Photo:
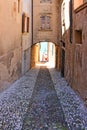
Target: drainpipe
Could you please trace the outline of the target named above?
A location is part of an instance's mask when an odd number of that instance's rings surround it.
[[[33,44],[33,0],[32,1],[32,46]]]

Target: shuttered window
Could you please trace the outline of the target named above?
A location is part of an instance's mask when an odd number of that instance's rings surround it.
[[[24,13],[23,12],[22,19],[22,33],[29,33],[29,17]]]
[[[40,29],[44,30],[48,30],[51,29],[51,17],[49,16],[41,16],[40,18],[41,24]]]

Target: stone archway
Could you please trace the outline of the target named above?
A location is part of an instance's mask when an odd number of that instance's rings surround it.
[[[33,44],[31,48],[31,68],[35,67],[37,63],[44,63],[44,65],[46,65],[52,68],[56,67],[56,44],[51,42],[38,42],[40,43]],[[41,44],[45,44],[43,43],[47,43],[47,50],[42,52],[43,53],[40,52],[41,50],[40,46],[41,48]]]

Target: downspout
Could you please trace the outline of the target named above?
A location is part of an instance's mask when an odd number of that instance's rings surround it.
[[[33,44],[33,0],[32,1],[32,46]]]
[[[30,61],[30,68],[32,68],[32,51],[33,39],[33,0],[31,0],[31,32],[32,30],[31,35],[32,35],[31,38],[31,47],[30,58],[31,56]]]

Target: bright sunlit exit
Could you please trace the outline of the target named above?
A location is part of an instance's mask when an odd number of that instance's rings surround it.
[[[45,60],[47,63],[48,59],[48,43],[46,42],[41,42],[40,45],[40,61],[44,62]]]
[[[38,63],[37,61],[36,65],[41,66],[46,66],[50,68],[54,68],[55,66],[55,44],[51,42],[42,42],[38,43],[39,48],[38,46],[39,49],[38,50],[39,57],[38,55]]]

